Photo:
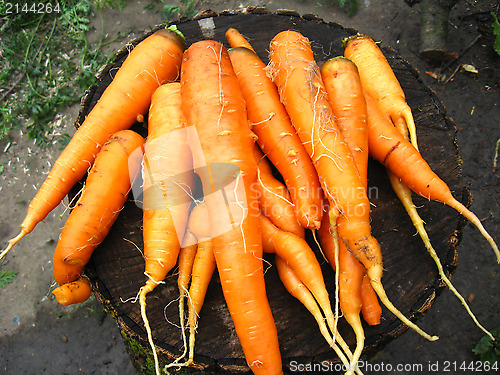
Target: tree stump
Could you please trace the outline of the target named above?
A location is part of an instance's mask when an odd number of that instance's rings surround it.
[[[127,350],[138,373],[145,374],[154,373],[153,361],[140,313],[139,303],[135,299],[141,286],[145,283],[142,234],[142,211],[130,197],[106,239],[95,251],[85,271],[91,281],[94,294],[116,321],[122,333]],[[383,253],[385,272],[382,280],[388,295],[396,307],[413,320],[417,320],[430,307],[442,287],[436,268],[400,202],[393,192],[384,167],[370,159],[369,170],[369,197],[372,203],[372,233],[380,242]],[[187,45],[202,39],[214,39],[226,44],[224,34],[229,27],[234,27],[247,37],[264,62],[268,62],[267,52],[271,38],[282,30],[295,29],[309,38],[317,61],[320,65],[328,59],[343,54],[342,40],[357,31],[334,23],[327,23],[310,14],[301,16],[294,12],[284,10],[272,14],[261,8],[249,8],[242,12],[225,12],[218,14],[207,11],[195,19],[179,21],[175,23],[186,38]],[[449,185],[454,195],[469,205],[470,196],[460,181],[460,165],[455,138],[456,126],[447,116],[444,106],[431,89],[424,85],[416,71],[393,50],[382,44],[382,48],[402,85],[414,114],[421,153],[431,166]],[[269,265],[265,275],[268,297],[277,326],[285,373],[290,367],[290,363],[319,363],[326,361],[337,363],[338,359],[322,337],[313,318],[299,302],[289,295],[280,282],[272,257],[265,256]],[[217,273],[214,273],[199,320],[194,368],[213,373],[250,373],[223,297]],[[147,312],[162,366],[169,363],[183,352],[183,344],[179,327],[177,279],[174,269],[163,283],[147,296]],[[415,202],[423,219],[432,242],[448,274],[452,273],[456,265],[456,248],[464,222],[455,211],[439,203],[415,197]],[[382,349],[386,343],[402,334],[408,328],[383,307],[383,319],[380,325],[372,327],[365,325],[366,345],[365,354],[369,356]],[[130,49],[151,32],[129,44],[117,53],[116,60],[101,70],[98,85],[91,88],[83,99],[77,127],[99,98]],[[318,252],[330,294],[334,293],[334,273]],[[354,334],[342,318],[339,323],[340,332],[350,345],[354,345]],[[147,132],[147,121],[135,124],[133,128],[145,136]],[[308,243],[317,251],[311,236]],[[158,25],[153,31],[167,25]]]

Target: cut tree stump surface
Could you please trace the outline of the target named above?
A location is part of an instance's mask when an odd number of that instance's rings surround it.
[[[397,197],[392,191],[385,168],[371,159],[369,165],[369,197],[372,203],[372,231],[382,247],[385,273],[382,281],[389,297],[397,308],[413,320],[418,319],[431,305],[442,287],[436,268]],[[95,251],[86,269],[86,273],[92,284],[94,294],[116,320],[123,334],[128,351],[138,372],[147,373],[152,360],[136,297],[140,288],[145,284],[142,232],[142,210],[131,195],[108,236]],[[225,12],[217,14],[208,11],[196,18],[175,23],[186,38],[187,46],[200,39],[215,39],[227,45],[224,34],[229,27],[234,27],[247,37],[262,60],[267,63],[270,40],[280,31],[294,29],[309,37],[319,66],[328,59],[343,54],[342,40],[357,32],[334,23],[327,23],[311,15],[299,15],[292,11],[280,11],[272,14],[261,8],[250,8],[243,12]],[[455,196],[465,204],[470,205],[470,195],[461,182],[459,157],[455,139],[456,127],[452,120],[448,118],[443,104],[421,80],[418,73],[392,49],[382,43],[381,47],[401,84],[414,114],[420,150],[423,156],[442,179],[447,182]],[[290,362],[313,363],[338,360],[321,335],[313,318],[299,302],[289,295],[279,279],[272,257],[265,255],[267,270],[265,276],[269,302],[276,322],[285,371]],[[200,317],[196,343],[195,367],[230,373],[245,373],[249,371],[222,293],[217,271],[212,279]],[[177,277],[174,269],[163,283],[147,296],[147,313],[162,364],[169,363],[183,352],[183,344],[179,327]],[[431,202],[415,196],[414,201],[426,225],[426,229],[447,273],[452,273],[456,265],[456,248],[464,222],[455,211],[437,202]],[[404,332],[407,328],[387,310],[383,307],[382,323],[376,327],[365,326],[366,344],[365,353],[369,355],[381,350],[386,343]],[[104,67],[100,73],[98,85],[90,89],[82,101],[82,108],[76,123],[77,127],[96,102],[130,49],[149,33],[123,47],[117,54],[115,62]],[[330,295],[334,295],[334,273],[318,251]],[[354,346],[354,334],[342,318],[339,323],[340,332],[349,344]],[[147,123],[137,124],[132,127],[146,137]],[[309,243],[317,251],[314,241],[309,234]],[[160,24],[153,31],[166,26]]]

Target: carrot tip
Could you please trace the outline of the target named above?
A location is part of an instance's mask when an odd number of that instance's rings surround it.
[[[0,259],[1,259],[11,250],[13,246],[23,238],[28,232],[23,228],[18,235],[10,240],[9,239],[9,243],[6,249],[2,251],[2,252],[0,255]]]

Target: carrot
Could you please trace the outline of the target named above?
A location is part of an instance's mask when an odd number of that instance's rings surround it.
[[[376,325],[380,324],[381,319],[382,309],[380,305],[376,294],[371,285],[370,281],[368,277],[365,272],[362,282],[361,291],[361,312],[364,319],[369,325]]]
[[[252,46],[248,41],[237,29],[233,28],[229,28],[226,32],[225,35],[226,39],[231,47],[243,47],[255,52],[255,51]]]
[[[389,178],[393,189],[402,203],[431,257],[436,264],[440,277],[452,292],[460,301],[477,326],[484,332],[493,339],[492,334],[483,327],[472,312],[466,301],[453,285],[445,273],[440,260],[430,241],[430,239],[425,229],[424,223],[417,211],[416,207],[413,202],[411,190],[395,175],[392,172],[388,171]],[[371,98],[367,98],[370,102],[369,107],[369,121],[385,122],[387,127],[391,126],[390,120],[379,112],[377,106],[372,105]],[[397,131],[406,139],[408,139],[407,129],[401,126]]]
[[[269,219],[260,214],[260,225],[262,233],[264,251],[269,252],[274,252],[282,258],[286,260],[302,282],[306,285],[313,295],[324,312],[327,322],[333,327],[335,317],[331,308],[328,293],[326,289],[320,265],[314,253],[305,240],[289,232],[284,231],[273,225]]]
[[[342,57],[338,57],[327,60],[321,67],[321,74],[330,103],[339,128],[346,142],[350,149],[362,181],[366,187],[367,181],[368,159],[369,154],[368,147],[368,143],[366,103],[364,97],[358,70],[355,64],[346,58]]]
[[[231,61],[239,82],[247,107],[247,115],[253,130],[258,137],[257,142],[263,151],[282,176],[291,196],[297,218],[301,225],[310,229],[316,229],[320,226],[322,214],[321,189],[317,175],[310,159],[305,149],[297,135],[284,106],[281,102],[279,94],[276,87],[266,73],[266,65],[254,52],[243,47],[236,47],[229,50]]]
[[[334,226],[336,221],[339,236],[346,246],[365,267],[373,287],[383,304],[394,314],[407,325],[429,340],[438,339],[428,335],[407,318],[389,301],[381,282],[383,271],[381,251],[377,240],[371,235],[370,220],[370,204],[363,184],[353,160],[351,152],[335,122],[331,107],[317,66],[308,39],[299,33],[292,31],[278,33],[273,39],[270,47],[270,68],[273,78],[279,89],[281,98],[300,137],[310,156],[317,171],[324,191],[330,205],[330,226]],[[340,216],[334,215],[333,210],[340,212]]]
[[[81,179],[92,165],[97,154],[112,134],[120,130],[127,129],[136,121],[137,116],[142,115],[147,111],[152,93],[162,83],[175,80],[178,76],[181,58],[184,47],[184,39],[174,31],[163,29],[153,34],[133,48],[114,78],[105,91],[95,106],[78,129],[69,143],[58,158],[47,177],[30,203],[26,216],[21,225],[21,231],[17,236],[10,240],[6,249],[0,254],[0,259],[22,238],[33,230],[37,224],[45,218],[64,198],[76,182]]]
[[[260,215],[261,230],[262,234],[263,248],[265,252],[274,253],[286,262],[286,263],[293,271],[296,276],[307,288],[323,312],[327,323],[333,333],[333,338],[338,340],[343,349],[349,351],[348,347],[336,330],[336,320],[332,310],[328,294],[320,265],[314,253],[305,240],[292,233],[282,230],[273,225],[269,219],[262,215]]]
[[[412,145],[418,149],[417,142],[416,129],[411,109],[407,103],[405,98],[405,94],[402,89],[398,80],[383,53],[371,37],[359,34],[346,39],[343,43],[344,49],[344,56],[354,62],[358,68],[362,84],[367,93],[375,100],[381,111],[389,116],[395,125],[407,127],[409,131]]]
[[[188,352],[188,346],[185,331],[186,328],[184,320],[185,310],[185,299],[188,293],[189,283],[190,282],[192,269],[197,249],[197,239],[189,230],[189,220],[188,222],[188,227],[186,230],[178,258],[178,281],[177,281],[179,292],[179,312],[181,333],[184,345],[184,351],[182,355],[175,360],[178,361],[186,356]]]
[[[259,207],[262,214],[271,220],[279,228],[297,235],[304,238],[305,234],[304,227],[297,221],[289,193],[285,186],[278,180],[274,176],[267,160],[257,145],[254,149],[254,156],[258,166],[257,175],[258,182],[254,185],[255,189],[258,194],[259,203]]]
[[[226,49],[218,41],[204,40],[192,44],[185,52],[181,70],[181,84],[182,106],[187,125],[195,127],[198,137],[191,140],[194,165],[198,169],[210,219],[209,223],[215,257],[224,296],[249,367],[256,374],[282,374],[282,366],[276,328],[265,292],[261,243],[258,214],[258,206],[251,185],[256,181],[257,167],[253,158],[249,157],[253,151],[255,136],[248,128],[244,101]]]
[[[360,319],[360,313],[362,309],[362,281],[366,271],[364,267],[346,247],[344,241],[338,241],[338,234],[335,226],[331,226],[330,223],[335,221],[334,216],[339,214],[336,210],[329,210],[329,217],[325,215],[323,219],[322,225],[318,233],[321,246],[328,261],[336,273],[336,306],[338,302],[343,316],[354,331],[356,338],[356,348],[351,358],[351,364],[348,373],[352,373],[355,368],[364,347],[364,331]]]
[[[116,132],[99,152],[86,180],[85,185],[79,198],[67,219],[61,233],[53,256],[53,274],[56,282],[61,285],[74,281],[80,277],[93,252],[104,239],[108,233],[124,205],[131,187],[131,183],[139,172],[142,153],[138,149],[143,146],[144,140],[140,135],[130,130]]]
[[[194,355],[195,333],[197,325],[197,317],[201,309],[210,280],[215,269],[215,264],[210,237],[210,233],[207,223],[209,219],[207,215],[206,204],[202,202],[195,205],[189,216],[188,226],[184,239],[186,246],[181,249],[179,257],[179,265],[178,284],[180,293],[179,308],[181,325],[181,329],[184,337],[184,299],[189,298],[189,315],[188,320],[190,328],[189,359],[183,363],[178,363],[187,353],[186,351],[172,363],[166,366],[166,368],[177,366],[189,366],[193,361]]]
[[[206,294],[210,282],[216,266],[211,239],[206,237],[199,237],[198,249],[193,266],[190,289],[189,287],[189,315],[188,319],[190,330],[190,338],[189,342],[190,352],[189,358],[185,365],[188,365],[192,363],[194,359],[195,335],[198,323],[198,319]]]
[[[352,61],[344,57],[336,57],[325,62],[321,68],[321,75],[332,107],[332,111],[338,123],[339,128],[352,154],[362,182],[367,189],[368,154],[369,156],[368,143],[367,116],[366,103],[358,69]],[[374,291],[368,278],[362,270],[362,265],[355,259],[345,259],[354,257],[342,246],[341,250],[344,267],[351,267],[353,272],[340,269],[342,275],[341,286],[353,293],[355,301],[348,304],[342,300],[350,297],[346,295],[341,296],[341,304],[347,305],[341,310],[351,310],[351,317],[345,317],[354,323],[354,327],[360,327],[358,306],[359,298],[361,299],[361,314],[370,318],[372,322],[377,321],[377,313],[379,312],[378,320],[380,321],[381,309]],[[327,238],[332,233],[324,233],[329,227],[324,223],[325,228],[320,236],[327,237],[322,241],[327,243],[326,250],[329,254],[330,263],[334,264],[332,257],[334,253],[329,245],[333,242]]]
[[[181,105],[180,82],[174,82],[159,86],[152,95],[148,121],[148,135],[145,146],[143,174],[143,234],[146,283],[139,292],[139,299],[141,307],[141,313],[150,344],[154,355],[156,372],[160,373],[158,360],[146,312],[146,297],[158,284],[162,283],[164,279],[177,262],[182,240],[185,234],[191,200],[191,187],[193,183],[192,160],[189,149],[187,133],[184,124],[181,120]]]
[[[82,276],[72,282],[64,284],[58,287],[52,291],[56,298],[56,299],[61,305],[66,306],[85,302],[90,297],[91,293],[91,289],[89,281],[86,277]]]
[[[390,126],[387,121],[374,119],[375,116],[381,117],[380,113],[369,108],[376,105],[371,97],[367,96],[367,104],[372,120],[368,122],[370,155],[387,167],[390,171],[415,193],[427,199],[441,202],[453,208],[475,225],[491,246],[497,258],[497,262],[500,263],[500,253],[497,245],[475,214],[468,209],[460,202],[454,198],[448,186],[431,168],[419,152],[394,126]]]
[[[315,319],[322,335],[336,353],[346,368],[350,368],[349,358],[352,358],[352,353],[348,350],[346,358],[346,356],[335,343],[335,341],[326,324],[317,302],[314,298],[310,291],[298,277],[294,271],[283,258],[276,254],[275,257],[275,261],[279,276],[285,287],[290,294],[301,302],[312,315]],[[338,332],[336,338],[341,341],[343,340]],[[358,373],[362,373],[359,370]]]

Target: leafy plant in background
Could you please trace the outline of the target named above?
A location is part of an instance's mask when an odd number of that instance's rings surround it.
[[[500,55],[500,23],[495,13],[492,12],[491,15],[492,14],[494,21],[492,25],[493,29],[493,34],[494,32],[495,38],[494,45],[493,46],[496,53]]]
[[[194,16],[196,13],[196,8],[195,10],[196,5],[195,0],[179,0],[179,5],[170,4],[165,0],[161,0],[163,6],[161,10],[161,17],[163,22],[167,23],[175,19],[185,17],[189,18]]]
[[[29,137],[42,146],[51,142],[53,121],[59,110],[77,102],[86,89],[95,82],[95,73],[109,60],[102,52],[102,40],[94,47],[88,45],[86,34],[90,20],[93,16],[93,4],[99,9],[106,6],[122,7],[127,0],[59,0],[56,7],[53,0],[39,0],[37,4],[51,4],[51,11],[36,13],[28,9],[17,13],[15,8],[7,8],[7,2],[0,2],[0,55],[3,62],[0,71],[0,138],[6,137],[13,129],[20,128],[27,132]]]
[[[340,7],[346,8],[347,10],[348,15],[351,16],[355,15],[358,9],[358,5],[357,0],[337,0],[338,3]]]
[[[492,366],[496,366],[497,371],[500,364],[500,347],[499,343],[500,337],[500,326],[490,332],[495,337],[495,341],[492,341],[490,337],[486,335],[482,337],[476,346],[473,351],[486,366]],[[485,366],[486,372],[487,370]]]
[[[15,271],[2,269],[6,262],[3,259],[0,265],[0,288],[4,289],[6,288],[8,284],[12,283],[14,279],[17,275],[19,271]]]

